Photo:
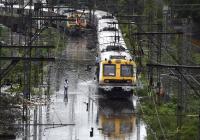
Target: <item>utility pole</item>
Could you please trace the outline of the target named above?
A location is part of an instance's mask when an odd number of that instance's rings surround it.
[[[197,130],[198,134],[198,138],[196,139],[200,140],[200,103],[199,106],[199,121],[198,132]]]
[[[39,7],[39,9],[34,9],[36,14],[34,14],[34,10],[30,8],[33,6],[33,1],[31,0],[26,3],[28,3],[24,8],[24,0],[19,0],[19,8],[15,14],[19,14],[19,20],[22,20],[18,22],[17,21],[16,32],[20,26],[22,30],[24,26],[25,36],[25,44],[21,45],[19,41],[19,45],[13,45],[12,40],[11,38],[11,45],[1,45],[0,48],[0,62],[4,61],[5,60],[11,60],[11,63],[4,69],[0,71],[0,79],[1,83],[2,81],[10,71],[19,61],[23,61],[24,74],[23,83],[24,81],[23,88],[24,101],[26,101],[30,100],[31,96],[31,61],[40,61],[41,63],[41,67],[43,67],[43,61],[53,61],[56,59],[48,57],[49,58],[41,58],[41,56],[36,55],[33,57],[31,53],[33,49],[37,50],[38,49],[44,48],[48,49],[54,47],[48,46],[33,46],[33,41],[37,40],[41,30],[43,30],[41,26],[42,20],[44,21],[44,20],[52,22],[52,20],[65,20],[67,19],[62,16],[58,17],[54,16],[52,19],[52,15],[44,17],[43,15],[39,15],[44,11],[36,11],[43,7]],[[22,139],[29,139],[30,133],[30,122],[28,118],[30,112],[27,106],[27,102],[23,102],[23,119],[22,117],[24,132],[24,138]],[[14,55],[8,56],[1,56],[1,50],[5,48],[8,49],[20,49],[24,51],[24,52],[23,56],[17,57],[12,56]],[[40,20],[40,25],[36,26],[38,29],[37,28],[34,34],[33,31],[33,26],[34,28],[32,20]],[[25,14],[24,10],[26,6],[30,7],[28,15]],[[13,12],[13,6],[11,6],[11,17],[14,13]],[[41,83],[43,83],[43,78],[41,78]],[[42,68],[41,68],[40,72],[42,72]],[[36,120],[37,122],[37,118],[35,115]],[[51,80],[48,80],[48,84],[49,82]],[[35,129],[36,133],[37,129]],[[46,26],[45,23],[44,26]],[[2,86],[1,84],[0,87]]]
[[[92,21],[93,23],[93,19],[94,17],[93,18],[94,14],[94,8],[95,4],[94,6],[94,0],[88,0],[88,4],[89,14],[89,20],[90,26],[93,26]],[[95,0],[95,2],[96,2],[96,1]]]
[[[152,68],[150,69],[157,68],[162,69],[175,70],[179,73],[178,78],[180,80],[179,85],[179,89],[177,97],[177,115],[176,113],[177,117],[177,133],[176,138],[177,140],[181,140],[181,131],[180,133],[181,129],[183,120],[182,120],[184,108],[183,103],[184,102],[183,95],[184,97],[183,92],[184,88],[181,86],[183,86],[183,82],[185,82],[186,77],[184,75],[184,70],[200,70],[200,66],[196,66],[180,65],[173,65],[157,64],[147,64],[147,67]],[[200,96],[197,92],[196,95],[200,97]]]
[[[137,140],[140,140],[140,124],[141,126],[140,122],[140,118],[139,109],[139,103],[140,105],[139,101],[140,103],[139,99],[140,101],[139,97],[136,101],[136,107],[137,111],[136,109],[137,117],[136,118],[137,132]]]

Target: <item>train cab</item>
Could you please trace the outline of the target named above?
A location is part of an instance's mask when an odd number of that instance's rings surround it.
[[[114,52],[105,52],[101,53],[101,58],[99,64],[99,73],[98,77],[99,81],[99,89],[104,90],[102,91],[113,93],[111,92],[120,91],[127,93],[132,93],[133,89],[133,87],[136,83],[136,65],[129,54],[125,52],[116,52],[112,51]],[[112,55],[109,54],[113,53],[112,54]]]
[[[119,27],[117,19],[112,14],[101,11],[97,11],[96,10],[95,15],[97,22],[97,28],[98,50],[98,56],[99,56],[97,64],[97,76],[98,84],[99,88],[98,89],[104,93],[114,93],[114,94],[118,93],[122,95],[127,95],[124,93],[128,93],[128,95],[132,95],[134,89],[136,84],[136,64],[127,48],[126,44],[123,38],[123,36]]]

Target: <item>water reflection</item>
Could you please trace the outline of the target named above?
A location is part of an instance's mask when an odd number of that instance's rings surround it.
[[[112,139],[116,140],[118,139],[123,140],[131,137],[132,133],[134,133],[135,126],[135,122],[136,118],[135,118],[133,102],[131,100],[125,99],[112,99],[102,98],[98,100],[99,105],[98,112],[98,117],[97,121],[101,131],[104,136],[108,137],[108,139]]]

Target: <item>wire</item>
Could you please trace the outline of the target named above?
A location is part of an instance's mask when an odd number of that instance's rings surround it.
[[[22,126],[26,125],[33,126],[72,126],[76,124],[74,123],[33,123],[19,124],[13,124],[1,122],[0,126]]]
[[[200,95],[190,83],[184,75],[180,72],[179,71],[180,75],[181,73],[182,75],[188,84],[190,86],[197,96],[200,96]],[[164,49],[167,53],[176,63],[180,64],[179,60],[178,59],[177,60],[175,56],[171,54],[167,48]],[[147,37],[151,42],[152,43],[156,46],[158,47],[161,45],[157,46],[159,45],[157,44],[153,41],[152,36],[148,36],[147,34]],[[144,31],[140,26],[139,28],[144,32]],[[197,78],[192,77],[195,79]],[[158,43],[161,44],[161,42]]]
[[[151,127],[151,126],[147,124],[148,129],[149,128],[155,139],[155,140],[159,140],[158,139],[156,135],[156,131],[155,133],[154,131]],[[140,99],[137,100],[141,110],[144,115],[144,111],[141,104]],[[139,97],[137,91],[136,92],[136,96]]]
[[[156,105],[154,97],[152,97],[153,102],[155,111],[156,112],[156,116],[158,120],[160,128],[165,140],[167,140],[166,136],[164,132],[163,127],[161,123],[160,119]]]
[[[200,97],[200,95],[197,91],[196,89],[195,91],[195,88],[193,86],[183,74],[180,70],[177,69],[177,70],[179,73],[184,79],[187,83],[193,90],[198,97]]]

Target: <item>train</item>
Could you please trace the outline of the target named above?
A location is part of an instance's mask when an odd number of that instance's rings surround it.
[[[62,21],[60,25],[60,26],[66,33],[70,35],[75,36],[81,35],[88,26],[88,14],[86,12],[78,10],[72,9],[64,9],[66,10],[62,10],[61,16],[62,15],[66,16],[66,21]]]
[[[100,93],[104,93],[112,95],[112,93],[121,95],[132,95],[133,91],[136,86],[137,79],[136,74],[136,63],[125,43],[122,33],[119,27],[117,18],[108,12],[98,10],[96,11],[95,12],[95,24],[97,32],[97,38],[98,42],[96,62],[97,68],[96,73],[98,84],[98,88]]]
[[[50,14],[54,16],[61,15],[67,18],[65,20],[58,22],[54,22],[53,19],[51,25],[56,28],[59,27],[60,30],[64,31],[68,34],[73,36],[80,35],[83,33],[88,26],[88,22],[89,16],[88,12],[86,12],[83,10],[77,10],[73,8],[55,8],[54,11],[49,11],[47,8],[43,8],[42,11],[42,16],[49,16]],[[34,13],[34,6],[31,7],[27,6],[24,8],[24,11],[27,15],[30,9],[32,9]],[[13,13],[18,13],[19,5],[14,5],[13,8]],[[5,5],[0,3],[0,9],[4,9],[6,8]],[[18,26],[18,23],[15,23],[16,27]],[[43,22],[41,19],[40,23],[44,23]],[[8,13],[2,13],[6,15]],[[37,22],[35,21],[34,21],[35,23]],[[42,17],[40,18],[42,19]]]
[[[98,88],[100,93],[112,93],[122,95],[132,95],[133,91],[136,86],[137,79],[136,74],[136,67],[137,69],[136,63],[125,43],[122,33],[119,27],[117,18],[111,14],[107,12],[99,10],[95,10],[93,20],[96,27],[98,44],[97,50],[96,63],[97,68],[96,71],[96,75],[98,83]],[[63,30],[67,32],[72,35],[79,35],[87,26],[88,21],[89,17],[88,11],[65,8],[66,9],[60,9],[60,11],[55,11],[56,16],[58,14],[66,16],[66,19],[73,19],[71,20],[62,21],[59,27],[65,29]],[[43,13],[48,13],[47,9],[43,9]]]

